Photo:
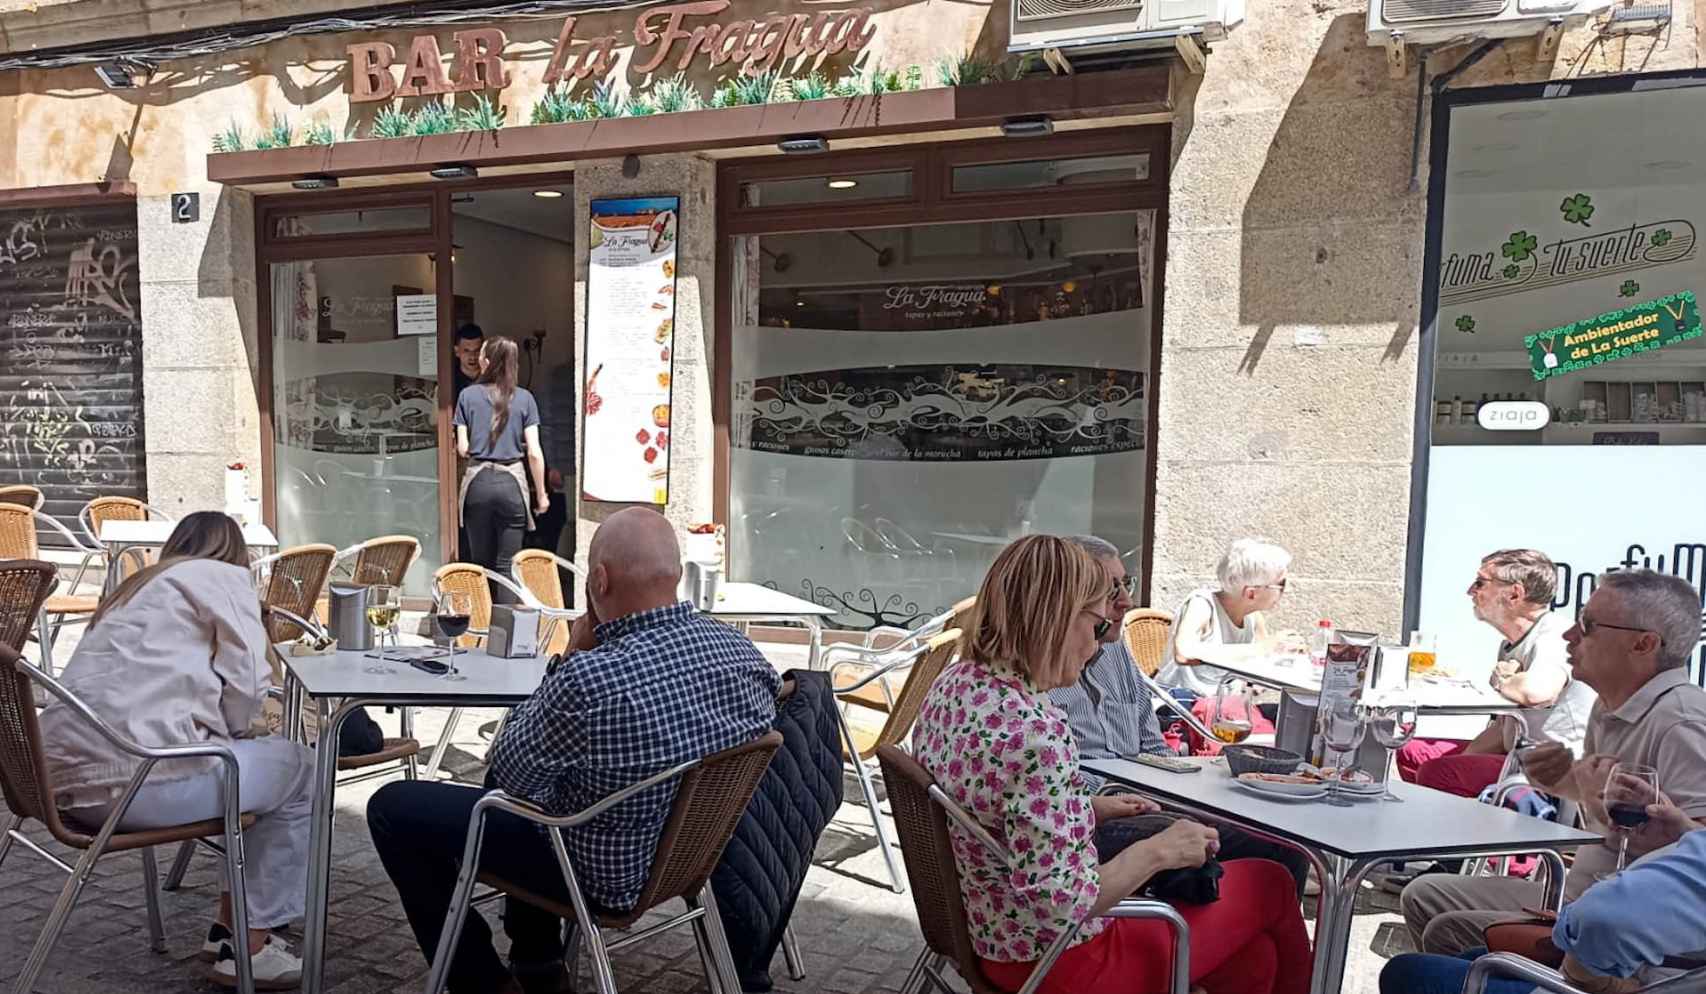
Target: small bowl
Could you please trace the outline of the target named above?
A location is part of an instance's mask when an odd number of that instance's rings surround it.
[[[1235,777],[1247,773],[1289,774],[1294,772],[1302,762],[1302,757],[1292,752],[1267,746],[1247,745],[1228,745],[1220,753],[1226,758],[1229,771]]]

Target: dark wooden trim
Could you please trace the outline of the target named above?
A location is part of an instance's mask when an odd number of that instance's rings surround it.
[[[255,279],[256,297],[257,374],[259,381],[256,386],[260,439],[262,506],[263,520],[277,535],[276,468],[274,412],[273,347],[273,319],[271,289],[271,263],[257,250]],[[262,216],[262,204],[257,200],[254,205],[254,223],[259,226]]]
[[[452,340],[454,313],[454,253],[450,193],[447,188],[433,198],[433,224],[437,234],[437,245],[433,252],[438,325],[435,349],[438,357],[438,416],[437,421],[440,530],[440,551],[443,563],[454,562],[459,554],[457,525],[459,487],[456,479],[457,459],[451,415],[455,404],[453,358],[448,345]]]
[[[128,181],[102,181],[102,182],[22,188],[0,190],[0,209],[12,209],[39,206],[70,206],[119,198],[135,199],[137,195],[135,183]]]
[[[723,229],[723,176],[719,175],[718,206],[714,250],[715,266],[713,344],[711,365],[713,436],[713,521],[726,526],[730,523],[731,471],[732,351],[733,317],[733,258],[736,248],[743,245],[744,240],[732,237]]]
[[[1150,326],[1151,344],[1149,362],[1147,418],[1145,445],[1146,455],[1142,549],[1140,604],[1152,605],[1154,548],[1158,470],[1159,406],[1165,312],[1166,264],[1168,256],[1169,204],[1164,196],[1155,210],[1153,265],[1154,271],[1153,305]],[[1170,184],[1171,127],[1164,128],[1160,151],[1151,157],[1151,178],[1158,181],[1164,192]]]
[[[793,135],[822,135],[830,140],[994,126],[1011,117],[1041,115],[1067,121],[1171,111],[1171,75],[1168,65],[1160,64],[1102,73],[1024,79],[1014,82],[789,103],[401,139],[340,142],[332,145],[212,154],[206,160],[211,182],[246,185],[286,182],[310,175],[356,176],[424,172],[439,164],[463,163],[480,167],[513,166],[638,154],[689,152],[768,145]]]

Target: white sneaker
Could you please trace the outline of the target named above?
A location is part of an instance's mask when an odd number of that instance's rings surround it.
[[[263,948],[251,957],[256,990],[288,990],[301,986],[302,960],[290,952],[282,941],[270,936]],[[210,977],[215,983],[232,988],[237,988],[236,963],[232,945],[224,942],[219,950],[217,962],[213,966]]]

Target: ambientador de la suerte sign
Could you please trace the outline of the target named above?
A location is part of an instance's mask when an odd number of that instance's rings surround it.
[[[629,69],[638,74],[685,72],[697,61],[715,69],[734,63],[744,75],[757,75],[800,57],[815,59],[860,52],[876,33],[867,8],[772,15],[766,18],[722,20],[716,16],[728,10],[731,0],[694,0],[690,2],[649,7],[636,15],[628,38],[615,34],[576,38],[577,16],[565,18],[544,76],[544,83],[605,77],[616,64],[617,49],[631,45],[634,50]],[[444,53],[435,34],[414,36],[405,54],[386,41],[348,45],[352,86],[350,100],[355,103],[473,91],[502,90],[511,80],[502,56],[508,39],[500,28],[490,27],[455,31],[453,52]]]

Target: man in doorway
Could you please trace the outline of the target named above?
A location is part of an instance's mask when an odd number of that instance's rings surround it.
[[[1116,622],[1104,635],[1098,655],[1084,668],[1078,683],[1050,691],[1051,700],[1064,711],[1082,759],[1119,759],[1138,754],[1173,755],[1162,735],[1148,688],[1139,678],[1136,664],[1123,642],[1121,620],[1132,607],[1133,584],[1115,546],[1104,540],[1087,535],[1067,538],[1091,554],[1103,569],[1109,593],[1103,616]],[[1298,850],[1263,840],[1229,825],[1220,825],[1220,859],[1263,858],[1283,864],[1293,876],[1300,895],[1304,892],[1308,870],[1307,858]],[[1134,843],[1164,830],[1176,817],[1165,813],[1114,818],[1097,825],[1095,841],[1099,859],[1104,863]],[[1093,791],[1103,786],[1091,773],[1082,773]]]
[[[1519,737],[1562,744],[1579,758],[1595,698],[1594,689],[1571,675],[1564,635],[1570,627],[1570,619],[1551,610],[1556,581],[1556,565],[1543,553],[1528,548],[1496,551],[1484,557],[1468,590],[1475,618],[1495,629],[1503,637],[1490,683],[1502,697],[1525,708],[1516,716],[1496,716],[1473,741],[1419,740],[1407,744],[1398,754],[1397,766],[1405,781],[1472,798],[1497,781]]]
[[[1579,760],[1562,743],[1548,742],[1522,753],[1523,768],[1531,782],[1552,795],[1580,803],[1585,830],[1613,841],[1616,835],[1602,797],[1615,763],[1631,763],[1652,767],[1662,799],[1697,821],[1706,815],[1706,691],[1690,682],[1687,663],[1701,635],[1700,595],[1686,580],[1646,570],[1607,573],[1565,637],[1571,676],[1597,691]],[[1469,877],[1439,873],[1419,878],[1403,890],[1400,905],[1418,951],[1453,956],[1483,945],[1486,926],[1525,917],[1525,909],[1542,907],[1544,893],[1540,884],[1512,877]],[[1616,842],[1580,848],[1564,882],[1564,900],[1571,903],[1616,865]],[[1654,819],[1629,834],[1628,853],[1631,860],[1675,841],[1662,830],[1661,819]]]
[[[483,329],[478,324],[468,323],[457,329],[454,335],[453,350],[455,361],[453,369],[453,389],[452,405],[463,389],[475,382],[480,373],[479,360],[484,341]]]

